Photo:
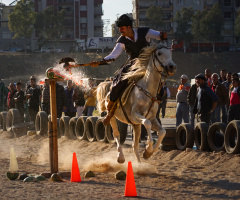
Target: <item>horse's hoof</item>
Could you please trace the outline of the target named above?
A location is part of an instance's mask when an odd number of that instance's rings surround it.
[[[125,162],[125,158],[122,158],[118,157],[117,162],[121,164],[123,164]]]
[[[143,158],[146,159],[147,159],[154,153],[152,152],[148,152],[145,150],[143,154]]]

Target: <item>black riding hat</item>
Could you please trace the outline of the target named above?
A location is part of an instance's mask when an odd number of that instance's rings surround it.
[[[127,26],[131,26],[132,28],[132,20],[129,18],[131,17],[129,17],[125,14],[124,14],[120,16],[117,22],[117,27]]]

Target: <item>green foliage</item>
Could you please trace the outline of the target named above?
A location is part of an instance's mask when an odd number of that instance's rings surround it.
[[[189,41],[192,39],[191,26],[192,19],[194,14],[194,12],[192,8],[182,8],[181,10],[177,12],[175,17],[174,20],[175,21],[177,25],[175,35],[175,37],[184,41],[184,42]]]
[[[207,10],[202,10],[204,11],[197,11],[195,15],[193,16],[192,25],[192,32],[194,39],[199,40],[203,38],[202,36],[201,29],[201,21],[206,14],[207,14]]]
[[[63,26],[65,14],[65,10],[63,9],[60,11],[56,11],[53,6],[49,6],[42,12],[37,14],[35,26],[36,30],[39,34],[39,40],[44,42],[45,41],[58,41],[61,39],[61,35],[63,30]]]
[[[223,38],[221,34],[222,29],[223,25],[224,18],[223,17],[222,12],[220,8],[219,3],[215,3],[211,9],[211,10],[208,11],[201,20],[201,22],[200,31],[204,39],[214,42],[222,40]]]
[[[33,1],[29,0],[21,0],[23,1],[18,1],[16,6],[14,7],[13,11],[9,16],[9,21],[8,25],[10,30],[15,33],[13,39],[18,38],[30,38],[34,29],[33,25],[35,22],[36,14],[33,10],[34,5]]]
[[[236,36],[240,36],[240,7],[237,12],[235,23],[235,34]]]
[[[163,25],[163,19],[162,21],[163,16],[163,12],[161,7],[159,6],[151,6],[151,7],[147,9],[146,14],[148,21],[149,19],[149,23],[154,29],[158,29],[162,27]]]

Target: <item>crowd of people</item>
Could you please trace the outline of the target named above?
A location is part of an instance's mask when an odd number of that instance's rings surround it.
[[[35,122],[36,116],[39,111],[45,111],[49,116],[50,112],[50,92],[49,83],[45,81],[44,85],[37,85],[37,81],[36,77],[32,76],[30,78],[30,82],[26,84],[26,88],[23,87],[23,83],[20,81],[16,83],[11,83],[6,87],[4,83],[0,78],[0,112],[9,110],[15,108],[19,110],[21,121],[22,122],[32,121]],[[57,117],[61,118],[63,114],[70,117],[79,117],[83,115],[92,116],[93,112],[96,107],[96,95],[94,95],[94,91],[96,90],[96,86],[93,80],[89,78],[89,87],[85,87],[82,85],[76,85],[70,80],[67,81],[67,86],[64,86],[56,82],[56,99]]]
[[[225,69],[220,70],[220,76],[216,73],[212,73],[210,69],[206,69],[204,74],[199,74],[195,76],[195,83],[191,85],[188,82],[188,76],[184,73],[180,78],[181,80],[176,97],[177,102],[176,117],[176,126],[179,126],[183,120],[185,124],[190,122],[194,127],[195,116],[197,115],[198,121],[205,122],[209,124],[217,122],[221,122],[228,123],[233,120],[240,120],[240,87],[238,74],[236,73],[227,72]]]

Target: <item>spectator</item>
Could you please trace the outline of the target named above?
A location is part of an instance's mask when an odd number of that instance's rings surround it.
[[[225,69],[221,69],[220,72],[220,77],[218,81],[220,82],[218,83],[221,83],[227,80],[226,77],[226,70]]]
[[[205,122],[209,124],[210,124],[211,114],[214,110],[217,105],[218,98],[216,95],[208,85],[207,86],[206,77],[202,74],[197,74],[199,75],[195,76],[195,82],[198,88],[197,97],[194,106],[193,113],[196,114],[198,113],[198,116],[201,122]]]
[[[166,83],[165,82],[162,88],[164,92],[162,97],[161,98],[161,102],[158,109],[157,115],[159,116],[160,114],[161,108],[162,110],[162,118],[166,117],[165,116],[165,113],[167,101],[167,99],[169,99],[171,94],[170,93],[170,92],[167,86],[166,87]]]
[[[16,92],[17,92],[16,87],[14,83],[10,83],[9,86],[9,90],[10,90],[8,94],[8,109],[16,108],[15,107],[14,96]]]
[[[41,101],[42,106],[40,107],[42,107],[42,111],[45,111],[47,114],[48,116],[50,113],[50,95],[49,82],[45,82],[44,85],[42,92],[42,96]]]
[[[62,116],[62,111],[66,109],[67,100],[66,97],[65,93],[64,88],[63,86],[57,83],[56,84],[56,96],[57,112],[57,118],[61,118]]]
[[[73,88],[73,84],[71,80],[68,80],[67,83],[67,87],[64,89],[66,98],[66,108],[64,110],[65,116],[69,116],[71,118],[76,116],[76,109],[73,104],[73,93],[74,89]]]
[[[191,84],[187,83],[188,79],[187,75],[183,74],[180,78],[181,79],[181,83],[178,89],[178,91],[176,95],[177,102],[176,119],[176,126],[179,126],[181,124],[182,120],[183,119],[185,123],[188,123],[189,121],[189,107],[187,101],[187,97],[190,89],[190,85]]]
[[[226,105],[228,102],[228,94],[227,90],[225,86],[219,82],[219,78],[218,74],[214,73],[212,75],[212,83],[211,88],[216,95],[217,95],[218,99],[217,105],[213,112],[211,116],[211,119],[212,123],[219,122],[221,122],[221,117],[220,115],[222,109],[222,122],[227,123],[227,110]]]
[[[233,73],[231,77],[232,82],[234,80],[232,79],[239,78],[237,73]],[[233,86],[233,85],[232,83],[229,87],[229,91],[231,91],[231,90]]]
[[[22,89],[22,85],[21,82],[19,82],[15,85],[17,85],[17,91],[14,96],[15,106],[19,111],[20,115],[20,118],[21,122],[24,122],[24,104],[26,99],[24,93]]]
[[[234,78],[232,82],[233,86],[231,89],[230,94],[230,104],[228,114],[228,122],[231,122],[233,120],[240,120],[240,91],[239,82],[239,78]]]
[[[206,70],[205,68],[205,75],[208,86],[211,86],[212,82],[211,77],[211,71],[208,67]]]
[[[84,94],[84,87],[80,85],[81,86],[77,86],[74,91],[73,96],[74,105],[75,105],[77,113],[77,117],[83,116],[82,115],[82,111],[83,113],[85,103]]]
[[[231,75],[233,74],[230,72],[228,72],[226,76],[226,81],[222,82],[222,83],[226,88],[229,93],[229,88],[232,82]]]
[[[35,123],[36,116],[39,111],[40,102],[41,98],[41,91],[39,87],[36,83],[36,79],[33,75],[30,80],[30,87],[26,90],[26,94],[28,105],[28,109],[30,120],[34,122]]]
[[[84,95],[84,97],[86,100],[86,101],[85,105],[84,110],[86,110],[87,117],[88,116],[92,116],[92,114],[94,110],[94,109],[96,106],[96,95],[95,93],[96,87],[94,87],[94,83],[93,82],[89,82],[90,86],[90,88],[88,92]]]
[[[194,127],[195,114],[193,112],[194,104],[196,100],[197,92],[197,85],[195,84],[194,83],[191,87],[187,98],[190,109],[190,124]]]
[[[1,78],[0,80],[0,112],[4,111],[6,109],[7,105],[7,96],[9,91],[8,90],[5,86],[4,82],[2,82]]]

